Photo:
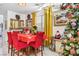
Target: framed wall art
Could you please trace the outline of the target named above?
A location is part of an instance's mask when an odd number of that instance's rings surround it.
[[[19,28],[24,28],[24,20],[19,20]]]
[[[68,20],[67,16],[66,18],[66,13],[64,12],[60,12],[62,11],[59,12],[55,14],[54,15],[54,25],[57,26],[63,26],[67,24]]]

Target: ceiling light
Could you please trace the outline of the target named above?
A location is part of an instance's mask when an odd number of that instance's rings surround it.
[[[18,6],[21,7],[26,7],[26,3],[18,3]]]

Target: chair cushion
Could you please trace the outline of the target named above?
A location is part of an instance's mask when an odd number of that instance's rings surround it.
[[[8,38],[8,44],[12,44],[11,45],[13,44],[12,37],[12,32],[7,32]]]

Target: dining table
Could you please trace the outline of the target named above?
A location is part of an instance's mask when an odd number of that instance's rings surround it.
[[[32,42],[34,42],[38,39],[41,39],[37,37],[39,36],[35,35],[31,34],[32,33],[28,34],[22,33],[18,33],[18,40],[23,42],[27,42],[25,43],[30,44]],[[47,40],[47,36],[45,35],[43,35],[42,39],[45,40]]]
[[[18,34],[18,40],[27,44],[31,50],[30,49],[28,53],[30,56],[31,53],[35,53],[34,50],[42,46],[43,48],[43,44],[44,42],[42,41],[47,40],[48,40],[46,35],[44,34],[41,38],[41,35],[34,34],[36,35],[29,33],[31,34],[19,33]],[[27,53],[26,52],[26,54],[27,54]]]
[[[28,44],[32,42],[36,41],[36,35],[30,34],[25,34],[19,33],[18,36],[18,40],[24,42],[26,42]]]

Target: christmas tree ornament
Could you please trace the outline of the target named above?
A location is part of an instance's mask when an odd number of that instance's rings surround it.
[[[77,27],[76,20],[74,18],[71,22],[72,29],[76,29]]]
[[[79,4],[78,3],[75,7],[75,8],[79,8]]]
[[[71,50],[70,48],[70,53],[71,55],[75,55],[76,53],[75,49],[73,47]]]
[[[75,38],[73,36],[68,39],[72,42],[76,41],[75,40]]]
[[[67,9],[73,8],[73,7],[69,2],[66,6],[66,10]]]

